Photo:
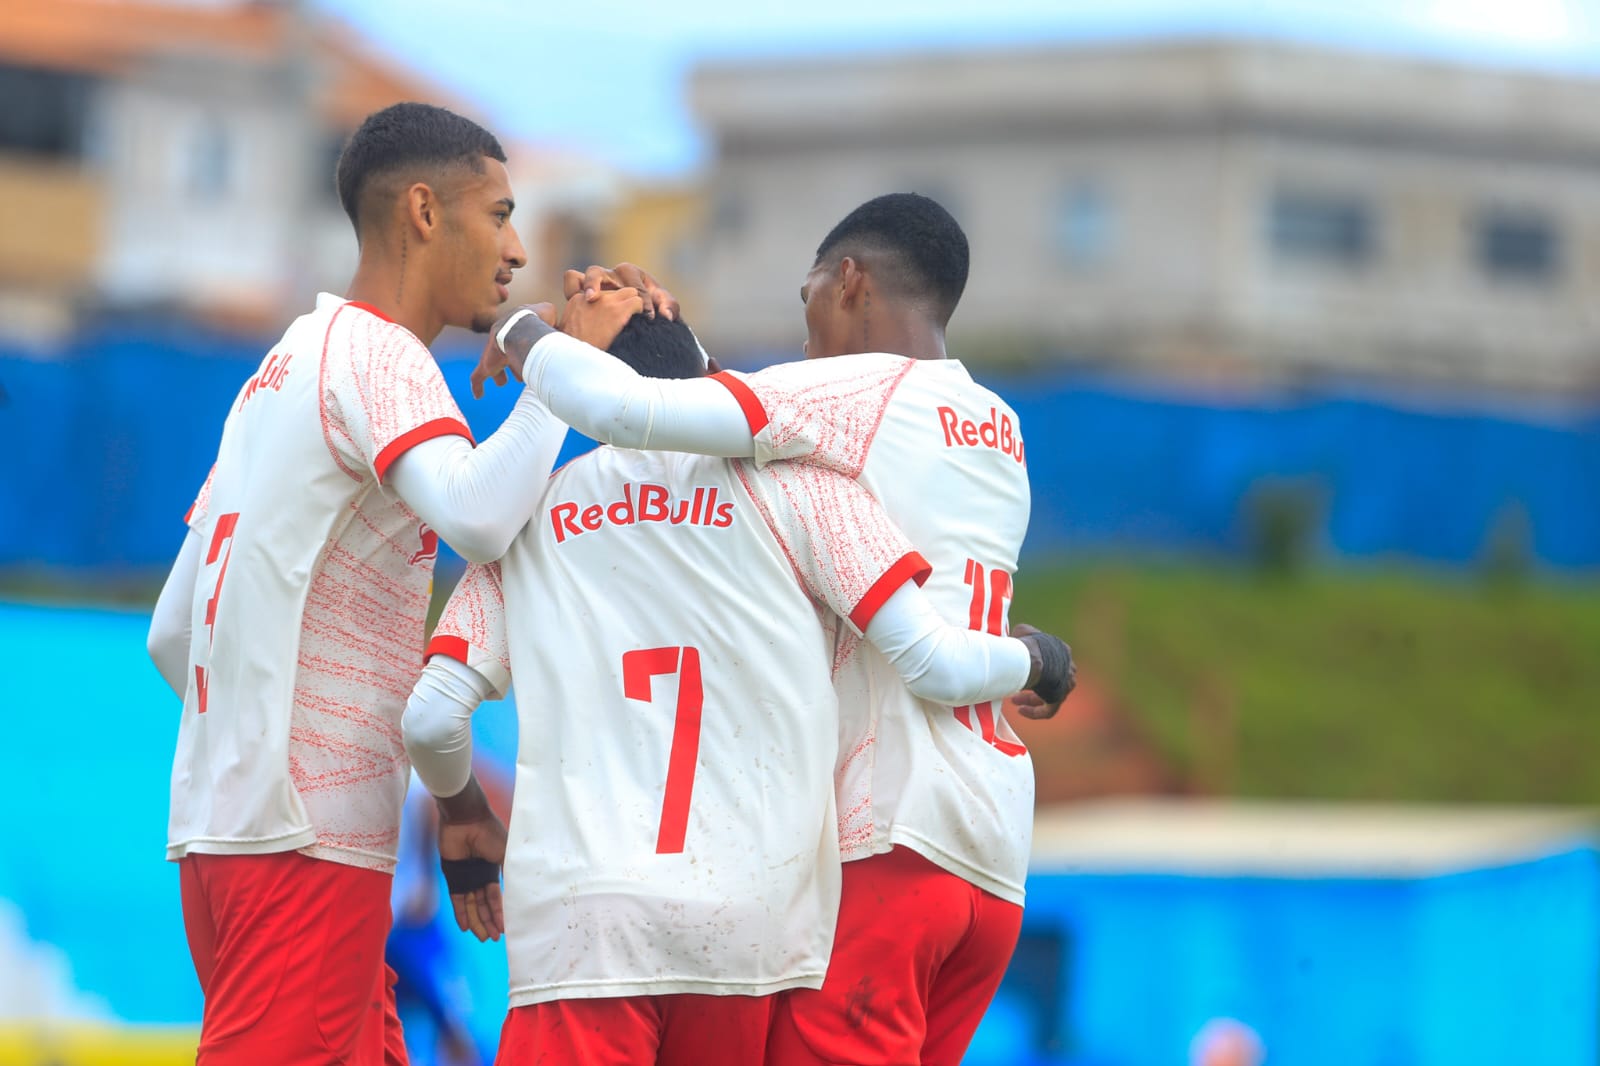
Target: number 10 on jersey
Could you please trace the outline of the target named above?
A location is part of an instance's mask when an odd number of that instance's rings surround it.
[[[987,569],[976,560],[967,559],[963,580],[972,590],[969,611],[969,629],[999,636],[1005,635],[1007,608],[1012,597],[1013,587],[1010,573],[1000,568]],[[999,709],[993,702],[953,708],[955,717],[962,725],[976,733],[987,743],[1003,754],[1014,757],[1026,753],[1026,748],[1021,743],[1000,733],[998,723],[1003,722]]]
[[[677,673],[679,682],[673,729],[656,850],[657,854],[678,854],[684,851],[688,815],[697,764],[703,702],[703,691],[699,649],[685,645],[628,651],[623,656],[623,691],[627,698],[647,703],[652,702],[652,677]]]

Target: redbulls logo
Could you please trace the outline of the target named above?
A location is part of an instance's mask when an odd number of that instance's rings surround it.
[[[691,498],[674,501],[668,487],[644,482],[637,486],[637,500],[632,483],[625,483],[622,490],[622,498],[608,505],[599,503],[584,507],[575,502],[559,502],[549,510],[556,542],[561,543],[569,537],[600,529],[605,525],[630,526],[639,523],[659,523],[727,528],[734,524],[733,503],[728,501],[717,503],[718,487],[696,487]]]
[[[236,410],[240,410],[260,390],[281,391],[289,370],[292,354],[283,355],[280,363],[278,353],[272,353],[257,374],[249,380],[239,399]]]
[[[424,524],[419,524],[419,534],[422,547],[410,557],[410,565],[416,565],[424,561],[431,561],[436,560],[438,548],[438,535]]]
[[[988,420],[982,423],[959,417],[954,408],[943,406],[936,408],[946,447],[984,447],[994,449],[1025,465],[1023,441],[1007,413],[1000,413],[991,406]]]

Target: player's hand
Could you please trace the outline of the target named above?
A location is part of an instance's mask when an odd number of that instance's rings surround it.
[[[639,290],[644,303],[642,312],[652,319],[658,312],[669,320],[677,320],[679,315],[678,301],[647,272],[636,265],[624,262],[613,267],[591,266],[587,271],[567,270],[563,278],[564,296],[569,300],[581,293],[589,301],[597,300],[603,291],[627,288]]]
[[[490,807],[486,796],[474,775],[459,795],[435,800],[439,815],[438,847],[441,864],[477,860],[477,871],[468,871],[471,884],[450,883],[450,897],[458,928],[474,934],[480,941],[500,938],[504,931],[504,914],[498,868],[504,863],[507,841],[506,827]],[[447,883],[459,880],[446,866]],[[473,879],[472,873],[487,875]],[[483,870],[484,863],[492,869]]]
[[[473,822],[453,823],[441,821],[439,832],[439,852],[442,861],[478,859],[492,864],[497,870],[504,860],[507,838],[506,827],[491,811],[483,818]],[[497,876],[486,884],[464,891],[450,890],[450,898],[458,929],[471,933],[481,941],[498,939],[504,933],[504,913],[501,887]]]
[[[1010,635],[1030,643],[1030,653],[1042,668],[1042,676],[1035,678],[1035,688],[1016,693],[1010,701],[1025,718],[1040,720],[1053,717],[1076,685],[1076,665],[1069,646],[1053,636],[1024,623],[1016,623],[1010,627]],[[1041,656],[1041,652],[1052,647],[1056,649]],[[1064,652],[1064,661],[1059,657]]]
[[[602,290],[593,300],[580,293],[569,298],[560,321],[562,331],[599,349],[606,350],[631,318],[642,311],[644,304],[638,289],[626,288]]]
[[[508,378],[508,372],[520,381],[522,364],[527,352],[508,352],[500,348],[497,339],[502,328],[513,315],[522,310],[529,310],[553,328],[557,325],[557,311],[553,304],[543,303],[520,305],[502,314],[492,327],[478,365],[473,371],[470,378],[471,390],[474,398],[483,398],[485,382],[491,380],[499,386],[506,386]]]

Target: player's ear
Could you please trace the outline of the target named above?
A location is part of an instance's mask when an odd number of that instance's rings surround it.
[[[841,307],[848,307],[857,302],[865,290],[866,276],[859,263],[849,256],[844,256],[840,264],[838,298]]]
[[[408,225],[418,238],[425,241],[430,239],[436,234],[440,220],[440,206],[437,195],[427,183],[417,182],[409,186],[406,191],[406,209]]]

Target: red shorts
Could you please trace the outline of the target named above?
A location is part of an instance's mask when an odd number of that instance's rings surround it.
[[[503,1026],[496,1066],[711,1066],[763,1066],[774,997],[678,994],[619,998],[564,999],[511,1009]]]
[[[773,1066],[822,1064],[957,1066],[998,987],[1021,932],[1022,908],[986,892],[901,846],[888,853],[844,864],[841,903],[832,956],[823,989],[782,992],[775,1010],[768,1060]]]
[[[202,1066],[345,1063],[366,1066],[407,1063],[394,996],[394,975],[383,960],[390,919],[390,875],[286,852],[260,855],[191,854],[179,862],[184,919],[190,949],[205,1002],[197,1062]]]

